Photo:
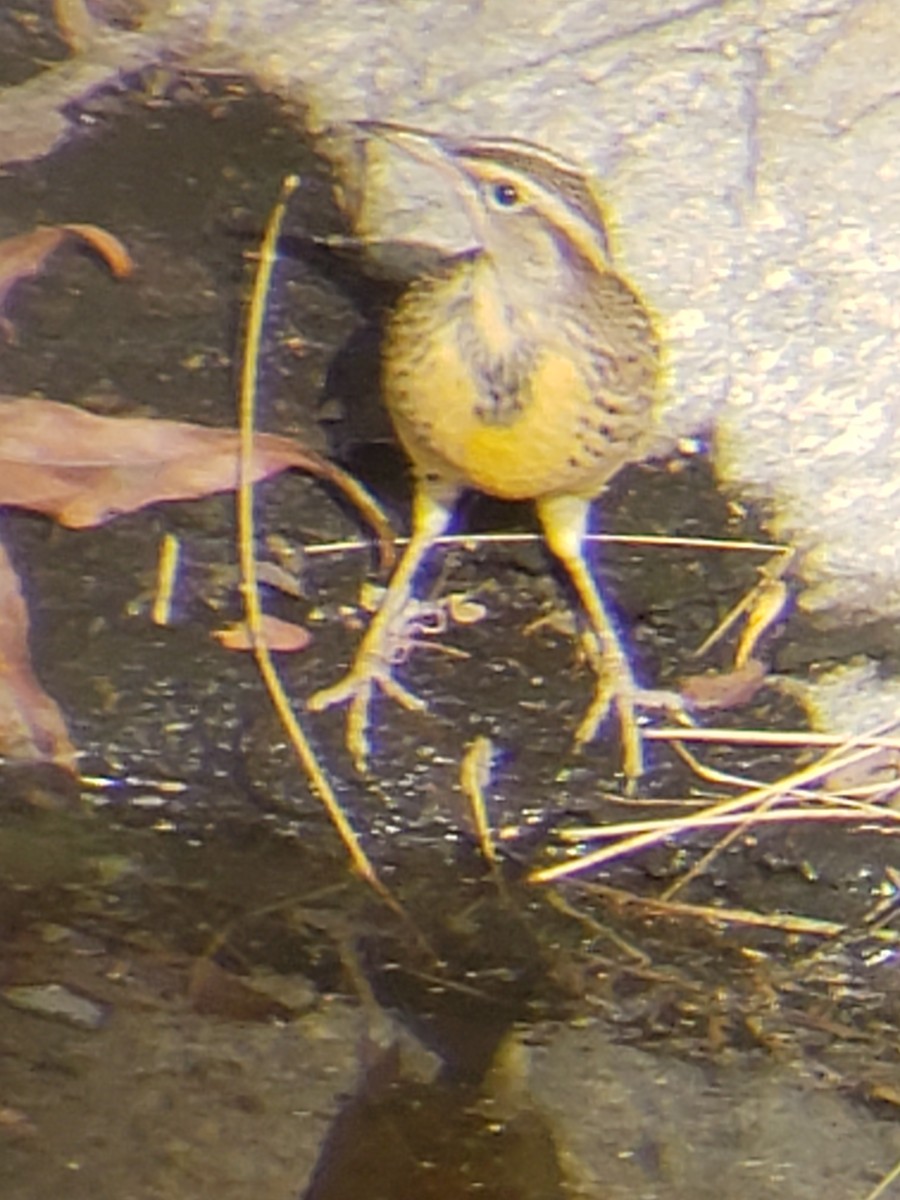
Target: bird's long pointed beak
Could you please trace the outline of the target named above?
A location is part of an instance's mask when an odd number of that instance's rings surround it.
[[[366,120],[353,123],[364,136],[382,139],[413,159],[443,176],[463,206],[480,245],[485,245],[484,211],[477,198],[478,182],[460,161],[458,156],[465,143],[448,135],[434,133],[396,123]]]

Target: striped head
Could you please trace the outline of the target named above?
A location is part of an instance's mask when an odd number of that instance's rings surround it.
[[[380,137],[426,165],[445,174],[467,212],[479,249],[509,273],[545,277],[579,267],[602,273],[611,271],[610,250],[604,214],[594,186],[579,167],[556,153],[523,140],[508,138],[464,139],[380,122],[361,122],[360,128],[367,136]]]

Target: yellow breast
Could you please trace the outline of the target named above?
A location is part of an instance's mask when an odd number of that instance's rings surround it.
[[[644,427],[653,389],[656,361],[644,354],[603,352],[602,322],[585,323],[577,304],[565,309],[544,305],[511,308],[507,294],[473,271],[462,270],[415,286],[396,311],[388,328],[383,363],[384,396],[400,437],[417,470],[506,499],[533,499],[557,493],[595,494],[623,463],[633,457]]]
[[[587,451],[587,417],[592,401],[584,375],[571,359],[547,346],[540,350],[528,379],[528,403],[499,419],[493,416],[490,401],[451,338],[432,346],[416,372],[404,372],[396,385],[387,389],[389,405],[401,441],[417,467],[504,499],[530,499],[560,491],[594,491],[612,473],[605,459]]]

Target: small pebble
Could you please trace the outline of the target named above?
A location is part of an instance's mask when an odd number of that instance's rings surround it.
[[[11,986],[1,990],[0,995],[8,1003],[17,1009],[55,1020],[86,1030],[95,1031],[102,1027],[109,1015],[109,1006],[98,1003],[59,984]]]

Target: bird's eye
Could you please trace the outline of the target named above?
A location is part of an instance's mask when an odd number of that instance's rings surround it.
[[[491,197],[494,203],[499,207],[508,209],[516,206],[519,202],[520,198],[518,190],[513,184],[506,182],[500,182],[493,185],[491,189]]]

